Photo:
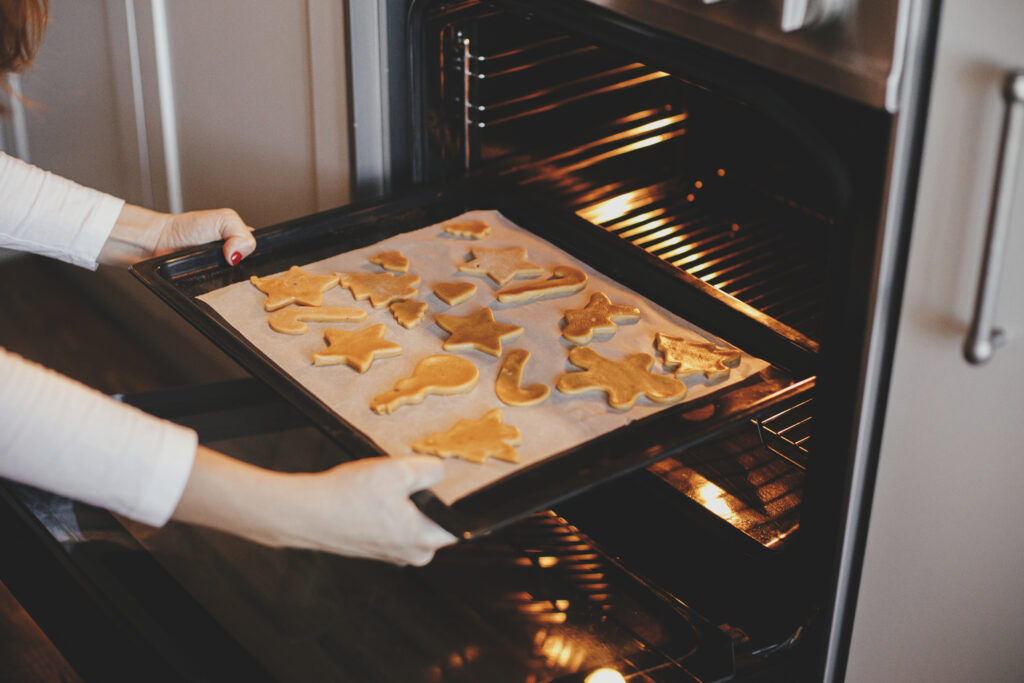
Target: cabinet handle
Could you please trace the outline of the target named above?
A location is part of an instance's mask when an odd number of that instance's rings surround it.
[[[964,345],[964,355],[971,364],[982,364],[991,359],[997,349],[1005,343],[1005,333],[994,325],[996,297],[1013,202],[1013,192],[1024,130],[1024,70],[1008,74],[1003,91],[1007,106],[1003,126],[990,210],[988,228],[971,327]]]

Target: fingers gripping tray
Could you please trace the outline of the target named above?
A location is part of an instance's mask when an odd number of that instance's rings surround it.
[[[224,265],[218,245],[207,245],[148,260],[133,267],[134,274],[186,319],[299,410],[355,458],[429,453],[444,457],[445,479],[438,485],[413,497],[420,508],[452,532],[471,538],[701,442],[808,389],[813,355],[721,298],[709,297],[677,270],[568,213],[543,207],[516,193],[469,182],[369,206],[344,207],[256,231],[257,250],[237,267]],[[267,281],[287,276],[295,265],[314,278],[323,295],[318,307],[274,300],[276,311],[268,312]],[[696,350],[697,362],[664,342],[667,337]],[[283,328],[271,324],[284,310],[301,323]],[[371,293],[362,285],[380,283]]]

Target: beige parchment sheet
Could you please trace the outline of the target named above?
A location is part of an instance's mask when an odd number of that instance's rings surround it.
[[[349,290],[337,286],[324,294],[323,306],[360,306],[369,312],[367,320],[353,323],[310,323],[305,335],[284,335],[270,329],[264,307],[265,295],[248,282],[237,283],[199,296],[290,376],[393,456],[411,455],[411,443],[432,433],[449,429],[461,418],[477,419],[492,408],[502,408],[503,422],[518,427],[523,437],[518,465],[490,459],[484,466],[454,458],[445,460],[445,479],[432,490],[448,505],[520,468],[669,407],[641,397],[628,412],[609,408],[603,391],[567,396],[552,388],[559,375],[577,369],[566,360],[571,344],[561,336],[563,311],[584,306],[593,292],[604,292],[614,303],[631,304],[641,308],[641,321],[619,325],[615,335],[595,335],[589,346],[602,355],[616,359],[641,351],[656,358],[651,371],[664,372],[661,355],[653,346],[656,333],[728,345],[728,340],[721,340],[596,271],[545,240],[513,224],[496,211],[473,211],[451,220],[470,219],[486,220],[493,232],[483,240],[458,239],[444,232],[441,223],[395,236],[372,245],[312,263],[298,265],[311,274],[342,272],[383,272],[367,258],[386,250],[400,250],[411,262],[410,273],[422,277],[417,299],[430,305],[426,318],[410,331],[397,324],[388,308],[373,309],[367,301],[355,302]],[[524,333],[503,347],[528,349],[532,356],[525,369],[523,384],[542,382],[552,387],[550,399],[536,406],[514,407],[503,404],[493,390],[501,359],[475,350],[456,353],[476,363],[481,375],[476,389],[458,396],[431,396],[419,405],[405,406],[390,415],[378,415],[369,409],[370,398],[391,389],[397,380],[409,376],[417,362],[426,356],[444,352],[440,345],[449,335],[432,321],[437,314],[468,315],[483,307],[492,308],[496,321],[523,326]],[[487,276],[459,273],[456,265],[470,259],[470,246],[494,248],[526,246],[530,261],[550,271],[554,266],[567,265],[581,269],[590,276],[585,290],[570,295],[519,304],[498,303],[493,294],[500,288]],[[354,330],[379,323],[387,325],[386,338],[402,346],[401,356],[376,360],[364,375],[345,365],[313,367],[311,354],[325,347],[323,331],[331,327]],[[687,378],[687,402],[759,373],[769,364],[745,353],[727,380],[709,384],[702,376]],[[477,284],[476,295],[451,308],[431,293],[435,283],[465,281]]]

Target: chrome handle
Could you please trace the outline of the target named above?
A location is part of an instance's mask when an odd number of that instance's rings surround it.
[[[971,327],[964,345],[964,355],[971,364],[983,364],[992,358],[996,349],[1003,345],[1005,338],[1004,331],[995,327],[994,320],[997,290],[1002,264],[1002,257],[1009,228],[1016,174],[1024,135],[1024,71],[1011,72],[1006,80],[1003,92],[1007,105],[1004,121],[991,203],[987,235]]]

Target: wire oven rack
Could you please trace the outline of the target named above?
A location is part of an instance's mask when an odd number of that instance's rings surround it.
[[[809,398],[771,415],[753,420],[758,429],[758,433],[764,447],[802,469],[806,469],[810,453],[811,430],[813,419],[813,398]]]

